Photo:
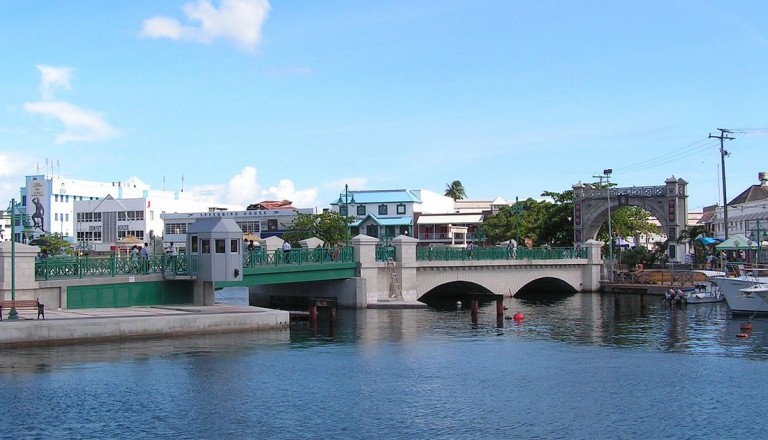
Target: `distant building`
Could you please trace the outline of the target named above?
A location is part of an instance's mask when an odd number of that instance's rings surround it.
[[[768,240],[768,173],[758,172],[759,184],[750,186],[728,202],[728,235],[741,234],[756,241],[759,232],[760,242]],[[715,237],[725,239],[724,210],[722,206],[716,206],[713,213],[706,220],[707,227],[713,232]]]

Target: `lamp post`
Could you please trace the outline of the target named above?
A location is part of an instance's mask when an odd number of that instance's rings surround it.
[[[760,263],[762,250],[762,243],[768,240],[768,231],[763,230],[761,236],[761,230],[760,226],[761,224],[761,220],[756,220],[757,226],[755,229],[750,230],[749,238],[753,241],[757,243],[756,260],[757,263]]]
[[[11,296],[12,306],[7,317],[8,320],[18,320],[18,313],[15,307],[15,241],[15,224],[17,216],[22,215],[16,213],[17,208],[15,199],[12,199],[8,211],[10,215],[11,227]]]
[[[607,203],[608,217],[608,226],[609,244],[609,248],[610,266],[609,277],[610,281],[613,281],[613,258],[614,260],[613,251],[613,242],[611,220],[611,209],[610,192],[609,179],[613,169],[605,169],[603,172],[605,176],[606,180]]]
[[[519,239],[519,227],[520,217],[523,212],[523,207],[519,203],[518,197],[516,197],[515,203],[512,208],[511,212],[516,218],[516,234],[515,238],[517,247],[520,244]]]
[[[344,197],[339,196],[338,203],[341,209],[342,204],[344,207],[344,212],[343,212],[345,224],[345,247],[349,247],[349,233],[350,235],[349,226],[349,205],[353,205],[356,203],[354,199],[354,195],[350,196],[347,183],[345,187]]]

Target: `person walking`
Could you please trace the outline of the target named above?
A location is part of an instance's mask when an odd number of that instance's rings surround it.
[[[138,272],[138,268],[139,252],[140,252],[137,245],[133,245],[130,252],[130,267],[129,272]]]
[[[290,256],[292,248],[290,243],[288,241],[284,241],[283,246],[282,244],[282,249],[284,253],[285,261],[286,263],[290,263]]]
[[[144,243],[144,247],[142,247],[139,253],[140,260],[142,273],[147,274],[149,269],[149,258],[148,243]]]

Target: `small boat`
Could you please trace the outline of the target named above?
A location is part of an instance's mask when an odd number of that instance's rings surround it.
[[[763,299],[764,301],[768,301],[768,284],[764,283],[757,283],[745,288],[739,289],[740,292],[745,295],[756,295]]]
[[[704,282],[697,282],[694,287],[690,288],[682,289],[686,303],[690,304],[709,303],[719,302],[725,300],[725,298],[722,294],[719,287],[712,281],[709,280]]]

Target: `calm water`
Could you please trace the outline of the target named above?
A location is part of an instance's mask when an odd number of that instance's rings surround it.
[[[755,319],[750,338],[737,338],[743,318],[731,319],[725,304],[668,308],[652,297],[581,294],[553,297],[546,301],[507,299],[508,314],[519,310],[527,316],[520,326],[506,320],[504,329],[495,327],[495,306],[490,304],[481,309],[479,326],[471,326],[468,310],[394,310],[340,311],[334,331],[323,321],[315,332],[304,322],[294,323],[290,331],[247,333],[58,348],[5,350],[0,357],[0,437],[31,438],[200,438],[481,439],[524,438],[556,439],[647,438],[765,438],[768,320]],[[233,290],[219,296],[221,302],[245,303],[245,295]]]

